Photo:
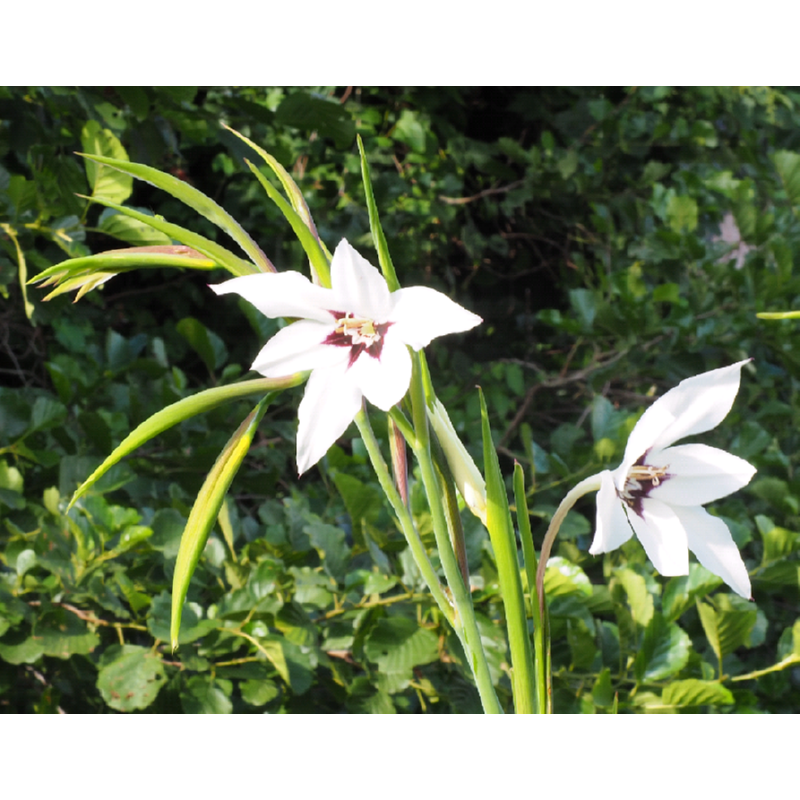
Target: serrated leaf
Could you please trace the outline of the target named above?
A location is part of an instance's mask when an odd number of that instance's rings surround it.
[[[432,631],[420,628],[414,620],[397,617],[381,619],[371,632],[364,645],[364,653],[369,659],[377,664],[382,671],[397,672],[434,661],[438,658],[438,637]]]

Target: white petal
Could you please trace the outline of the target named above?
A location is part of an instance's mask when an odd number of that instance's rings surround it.
[[[364,351],[349,369],[352,378],[363,394],[373,404],[386,412],[404,397],[410,384],[411,374],[411,357],[404,343],[396,337],[391,336],[391,328],[384,340],[382,351],[379,359],[374,358]]]
[[[329,322],[334,318],[330,312],[337,309],[333,305],[333,296],[331,290],[316,286],[300,273],[291,271],[279,273],[267,273],[241,276],[210,287],[218,296],[236,292],[266,316],[273,318],[281,317],[314,319],[323,322]]]
[[[597,508],[595,536],[589,550],[593,555],[611,551],[619,547],[631,538],[633,530],[624,511],[622,502],[617,495],[613,475],[610,471],[606,470],[601,475],[601,486],[596,498]]]
[[[381,322],[385,321],[392,307],[391,295],[386,282],[381,273],[357,252],[344,238],[336,248],[331,264],[332,291],[337,305],[333,310],[351,312],[358,316]]]
[[[648,556],[658,572],[665,576],[684,575],[688,574],[688,549],[687,534],[674,508],[651,497],[642,500],[642,517],[631,510],[628,511],[628,517]]]
[[[362,396],[352,379],[341,366],[316,369],[308,380],[303,398],[298,409],[297,458],[298,471],[301,475],[320,460],[334,443],[345,431],[361,408]]]
[[[334,329],[334,325],[307,320],[300,320],[282,329],[266,343],[257,356],[251,368],[267,377],[281,377],[300,371],[311,370],[340,363],[346,363],[351,349],[323,344],[324,340]]]
[[[668,467],[669,476],[653,489],[650,496],[663,502],[680,506],[699,506],[728,495],[747,485],[756,471],[748,462],[723,450],[700,444],[691,444],[670,447],[646,458],[647,465]]]
[[[389,319],[395,323],[393,332],[414,349],[418,350],[428,345],[432,339],[447,334],[466,331],[481,323],[482,319],[453,301],[444,294],[428,287],[412,287],[398,290],[392,294],[394,306]]]
[[[626,472],[646,451],[666,448],[674,442],[690,434],[699,433],[712,429],[727,415],[735,399],[739,386],[741,369],[749,359],[727,367],[710,371],[684,380],[656,401],[642,416],[629,437],[623,461]]]
[[[677,513],[687,533],[689,548],[704,567],[720,577],[738,594],[746,599],[751,599],[751,586],[747,570],[737,547],[727,526],[724,521],[711,515],[703,508],[675,508]]]

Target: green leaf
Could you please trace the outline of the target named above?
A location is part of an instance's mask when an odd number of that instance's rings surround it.
[[[370,171],[361,137],[357,136],[357,140],[361,158],[361,167],[369,218],[370,228],[379,259],[379,264],[390,291],[393,292],[400,288],[400,284],[398,280],[388,248],[387,242],[381,225],[377,207],[375,200],[370,177]]]
[[[689,568],[689,575],[670,578],[664,589],[662,597],[662,609],[665,619],[671,622],[677,620],[689,607],[693,606],[697,599],[701,599],[715,589],[722,583],[721,579],[697,563],[691,562]]]
[[[103,665],[98,674],[97,687],[106,703],[115,710],[127,712],[146,708],[154,701],[166,678],[164,667],[159,656],[146,648],[133,645],[112,645],[104,652],[102,660]]]
[[[329,257],[323,248],[315,232],[309,227],[307,223],[280,194],[257,168],[245,158],[245,162],[269,196],[282,212],[286,218],[304,249],[321,284],[326,287],[330,287],[330,278]]]
[[[173,650],[177,648],[182,609],[192,575],[221,507],[230,485],[248,451],[259,424],[275,394],[269,393],[245,419],[229,440],[206,478],[192,508],[181,541],[173,577],[172,620],[170,635]]]
[[[667,216],[669,224],[673,231],[679,233],[685,230],[690,233],[696,229],[698,222],[698,209],[697,202],[691,197],[674,195],[669,198],[667,205]]]
[[[230,236],[250,258],[261,272],[275,272],[276,270],[264,253],[233,217],[214,201],[187,183],[173,176],[150,167],[113,158],[106,158],[98,155],[80,154],[94,162],[111,167],[124,173],[148,182],[167,192],[199,213]],[[112,207],[117,207],[111,203],[104,203]]]
[[[146,246],[171,245],[171,238],[164,233],[156,230],[151,225],[119,213],[114,213],[114,209],[109,208],[101,214],[98,224],[99,230],[108,235],[136,246]]]
[[[743,610],[739,609],[719,610],[715,609],[709,604],[698,601],[697,605],[702,625],[708,640],[719,661],[739,647],[746,643],[757,621],[758,613],[756,608]]]
[[[85,163],[88,182],[92,188],[92,196],[102,196],[112,201],[122,203],[131,195],[133,182],[131,176],[92,160]],[[84,125],[81,135],[81,142],[87,156],[100,157],[110,157],[110,160],[126,164],[129,159],[125,150],[117,138],[111,131],[102,128],[97,120],[90,120]]]
[[[144,223],[186,246],[215,261],[217,265],[229,270],[233,275],[238,276],[258,273],[258,268],[249,262],[241,258],[220,245],[198,234],[174,224],[167,222],[159,217],[153,217],[99,197],[92,200],[97,203],[116,210],[120,213]]]
[[[653,616],[654,605],[652,596],[647,590],[645,579],[631,569],[624,568],[616,571],[615,576],[624,587],[633,618],[638,625],[647,626]]]
[[[159,411],[139,426],[131,433],[125,439],[75,492],[69,504],[69,508],[95,484],[110,468],[147,441],[180,422],[198,414],[208,411],[224,403],[250,395],[279,390],[298,385],[305,379],[305,374],[296,374],[287,378],[275,379],[262,378],[210,389],[179,401]]]
[[[783,184],[789,201],[792,205],[796,205],[800,204],[800,154],[790,152],[783,150],[774,154],[773,159],[775,166]]]
[[[420,665],[430,663],[438,659],[438,638],[435,632],[419,627],[415,620],[398,617],[380,619],[364,644],[364,652],[367,657],[378,665],[381,671],[398,672]]]
[[[355,134],[355,124],[346,110],[341,104],[302,92],[287,94],[276,111],[275,121],[279,124],[297,128],[309,132],[315,131],[321,136],[333,139],[336,148],[341,150],[349,147]]]
[[[645,629],[641,644],[634,665],[636,676],[639,681],[649,681],[662,680],[675,674],[687,665],[692,646],[690,637],[676,624],[667,622],[661,614],[655,613]]]
[[[719,683],[694,679],[674,681],[665,687],[662,696],[663,705],[678,707],[689,707],[703,705],[729,705],[734,703],[733,696],[730,691]]]
[[[231,687],[230,682],[199,675],[195,675],[188,679],[185,686],[181,692],[181,702],[184,712],[188,714],[225,714],[232,713],[233,707],[229,697]]]
[[[515,709],[517,713],[534,713],[535,703],[532,650],[529,637],[516,540],[505,487],[500,470],[497,454],[493,444],[486,405],[483,393],[479,388],[482,428],[487,508],[487,527],[494,552],[505,613],[511,654]]]
[[[227,360],[227,350],[222,340],[207,328],[198,320],[192,317],[187,317],[180,320],[176,325],[177,331],[200,357],[211,374]]]
[[[84,622],[73,613],[61,607],[54,607],[39,618],[35,624],[33,634],[41,642],[43,654],[63,659],[67,659],[76,654],[87,654],[93,651],[100,643],[99,636],[88,629]]]

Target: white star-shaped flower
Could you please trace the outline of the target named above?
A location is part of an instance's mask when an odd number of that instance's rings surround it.
[[[746,461],[719,449],[700,444],[672,445],[676,440],[715,428],[731,409],[739,388],[741,368],[749,361],[742,362],[686,379],[655,402],[640,418],[629,437],[622,464],[615,470],[601,473],[601,487],[598,493],[596,532],[589,553],[598,554],[617,549],[635,533],[656,569],[665,576],[688,575],[688,550],[692,551],[703,566],[718,576],[742,597],[751,598],[751,588],[747,570],[727,525],[701,507],[705,504],[728,495],[748,484],[756,470]]]
[[[316,286],[298,272],[268,273],[238,277],[211,288],[219,295],[237,293],[268,317],[298,318],[266,343],[251,367],[266,377],[282,377],[299,371],[311,371],[298,413],[297,462],[300,475],[317,463],[346,429],[360,409],[364,397],[385,412],[400,401],[407,392],[411,376],[411,359],[407,346],[419,350],[441,335],[469,330],[483,320],[430,287],[410,287],[391,292],[381,273],[361,256],[343,239],[335,250],[331,264],[331,289]]]

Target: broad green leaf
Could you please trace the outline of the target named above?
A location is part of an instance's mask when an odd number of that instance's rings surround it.
[[[588,598],[592,596],[592,584],[588,577],[581,568],[561,556],[553,556],[548,561],[544,579],[545,597],[554,598],[565,595],[576,594]]]
[[[696,599],[701,599],[715,589],[722,583],[721,579],[698,563],[692,562],[689,567],[689,575],[670,578],[664,589],[662,597],[662,609],[665,619],[671,622],[676,620],[690,607],[694,605]]]
[[[207,328],[198,320],[192,317],[187,317],[180,320],[176,325],[176,329],[203,361],[209,372],[213,374],[216,368],[222,365],[227,357],[227,350],[222,340]]]
[[[439,655],[438,646],[438,638],[434,632],[419,627],[416,621],[400,617],[382,618],[373,629],[364,644],[364,652],[367,657],[378,665],[381,671],[398,672],[437,660]]]
[[[789,201],[792,205],[796,205],[800,204],[800,154],[790,152],[784,150],[774,154],[773,159],[778,173],[784,186]]]
[[[173,577],[172,619],[170,638],[173,650],[177,649],[181,615],[190,580],[231,483],[248,451],[259,424],[275,394],[270,392],[248,416],[229,440],[208,475],[194,503],[182,537]]]
[[[125,439],[75,492],[70,502],[69,508],[82,496],[112,467],[125,457],[147,441],[173,426],[193,416],[210,410],[224,403],[250,395],[277,391],[295,386],[302,382],[306,377],[305,373],[298,373],[287,378],[273,379],[262,378],[210,389],[179,401],[159,411],[139,426],[131,433]]]
[[[315,131],[321,136],[333,139],[337,149],[344,150],[350,146],[355,132],[355,124],[345,108],[335,101],[313,96],[305,92],[296,92],[286,96],[276,111],[276,122],[308,132]]]
[[[86,624],[73,613],[61,607],[55,607],[40,617],[35,624],[33,634],[41,643],[44,655],[67,659],[76,654],[87,654],[93,651],[100,643],[100,639],[97,634],[87,628]]]
[[[652,595],[648,592],[644,578],[632,570],[627,568],[615,570],[615,576],[624,587],[633,618],[638,625],[647,626],[652,618],[654,606]]]
[[[689,707],[703,705],[729,705],[734,703],[733,695],[727,688],[716,682],[693,679],[674,681],[666,686],[662,694],[662,701],[664,705],[678,707]]]
[[[607,666],[599,673],[592,690],[592,700],[595,705],[605,708],[611,706],[614,700],[614,694],[611,683],[610,670]]]
[[[114,209],[108,208],[101,215],[97,227],[106,234],[135,246],[147,246],[170,245],[172,240],[164,233],[155,229],[150,225],[120,213],[114,213]]]
[[[732,609],[728,610],[718,610],[709,604],[698,601],[697,605],[702,625],[708,641],[720,662],[729,654],[747,641],[757,621],[758,613],[756,608],[745,610]]]
[[[104,652],[102,660],[103,665],[99,671],[97,681],[97,687],[106,703],[117,711],[132,711],[147,708],[155,699],[166,678],[163,663],[158,655],[143,647],[132,645],[112,645]]]
[[[689,234],[696,229],[698,222],[698,209],[697,202],[692,197],[675,195],[670,197],[667,204],[667,215],[670,227],[678,234],[685,229]]]
[[[227,714],[232,712],[233,707],[229,698],[231,687],[230,681],[225,681],[201,675],[195,675],[189,678],[181,692],[180,698],[184,712],[188,714]]]
[[[692,645],[689,636],[676,624],[667,622],[661,614],[655,612],[645,629],[642,640],[634,665],[636,676],[639,681],[649,681],[662,680],[675,674],[685,667],[688,661]]]
[[[87,160],[85,165],[87,178],[92,190],[93,197],[102,196],[112,201],[122,203],[131,195],[133,182],[131,176],[92,160]],[[105,129],[95,120],[88,120],[81,131],[81,142],[87,156],[97,159],[107,157],[120,163],[129,163],[128,155],[116,136],[109,130]]]
[[[400,286],[389,251],[388,246],[381,224],[370,178],[370,171],[362,141],[359,135],[357,140],[361,158],[361,166],[371,232],[379,258],[379,263],[390,292],[396,291]]]
[[[94,198],[94,202],[115,209],[120,213],[144,223],[159,231],[163,232],[172,239],[195,250],[210,259],[214,260],[218,266],[229,270],[234,276],[258,273],[258,268],[249,262],[239,257],[220,245],[198,234],[157,217],[150,216],[101,198]]]
[[[304,249],[321,284],[326,287],[330,287],[330,276],[329,257],[323,249],[317,236],[304,220],[280,194],[267,179],[249,160],[245,159],[247,165],[264,189],[286,218]]]
[[[261,272],[275,272],[276,270],[264,253],[233,217],[214,201],[187,183],[173,176],[150,167],[113,158],[108,158],[97,155],[79,154],[99,164],[111,167],[124,173],[148,182],[167,192],[199,213],[228,234],[251,259]]]
[[[261,706],[276,698],[280,692],[279,687],[272,680],[266,679],[255,680],[251,679],[242,682],[239,687],[243,701],[254,706]]]

